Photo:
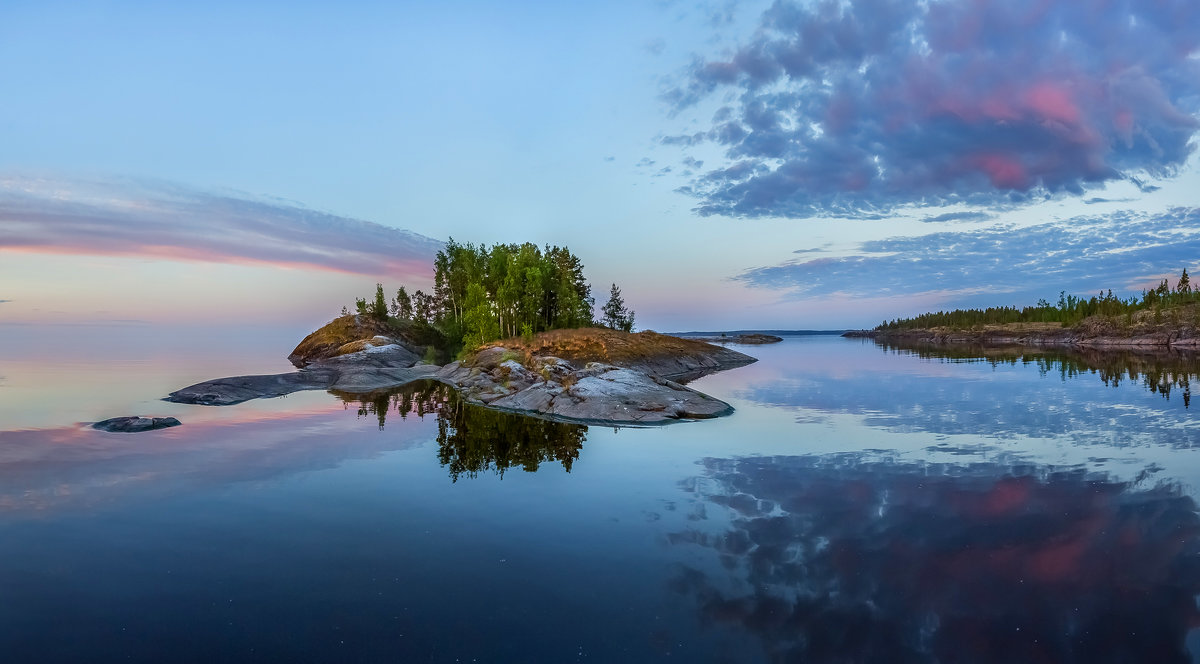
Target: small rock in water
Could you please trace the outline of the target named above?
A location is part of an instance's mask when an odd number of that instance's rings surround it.
[[[160,418],[156,417],[149,418],[136,416],[129,416],[109,419],[92,424],[93,428],[108,432],[118,432],[129,433],[140,432],[177,426],[181,424],[179,420],[173,417]]]

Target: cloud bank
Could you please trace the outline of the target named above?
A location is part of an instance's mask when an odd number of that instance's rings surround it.
[[[311,268],[375,276],[401,276],[428,273],[431,259],[442,243],[417,234],[369,222],[311,210],[293,204],[209,193],[164,183],[126,182],[72,182],[0,177],[0,251],[129,256]]]
[[[828,213],[865,217],[908,204],[937,205],[955,203],[1007,206],[1058,194],[1078,194],[1112,180],[1128,180],[1147,188],[1146,180],[1173,176],[1194,149],[1192,140],[1200,126],[1200,4],[1192,0],[875,0],[796,2],[778,0],[764,15],[753,37],[727,59],[696,59],[682,81],[663,95],[677,113],[724,91],[728,103],[717,111],[708,130],[661,139],[667,145],[717,144],[730,162],[698,176],[680,190],[698,198],[700,215],[808,217]]]
[[[1195,268],[1200,254],[1200,208],[1178,208],[1156,215],[1127,212],[1101,217],[1081,217],[1025,227],[1002,226],[962,232],[942,232],[912,237],[898,237],[860,243],[857,255],[793,260],[777,265],[750,269],[733,279],[754,287],[786,290],[796,297],[813,297],[839,293],[849,297],[872,297],[942,293],[961,300],[994,294],[1009,294],[1001,299],[1007,304],[1034,304],[1014,296],[1054,299],[1060,289],[1087,296],[1109,287],[1116,292],[1142,289],[1145,280],[1179,272],[1183,267]]]

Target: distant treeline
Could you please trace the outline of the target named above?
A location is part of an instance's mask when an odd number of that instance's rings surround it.
[[[991,307],[984,309],[960,309],[923,314],[912,318],[884,321],[875,330],[886,331],[945,327],[962,329],[979,325],[1016,323],[1055,322],[1070,326],[1090,316],[1124,317],[1129,322],[1137,311],[1154,310],[1157,314],[1166,309],[1200,302],[1200,290],[1191,289],[1188,271],[1184,269],[1175,287],[1171,288],[1165,278],[1155,289],[1143,291],[1140,297],[1132,296],[1126,299],[1114,297],[1111,289],[1089,298],[1078,297],[1060,292],[1057,304],[1052,304],[1042,298],[1035,306],[1015,307]]]
[[[377,284],[375,297],[358,299],[355,306],[356,313],[407,326],[418,338],[435,339],[434,343],[453,352],[501,338],[525,336],[552,329],[595,326],[591,288],[583,274],[583,263],[565,247],[547,246],[543,250],[531,243],[486,245],[460,244],[451,238],[434,260],[434,290],[428,294],[420,290],[410,293],[403,285],[389,301],[381,284]],[[633,330],[634,314],[625,308],[619,289],[614,283],[600,322],[615,329]]]

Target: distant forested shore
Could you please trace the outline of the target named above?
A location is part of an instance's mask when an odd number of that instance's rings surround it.
[[[1153,289],[1144,290],[1141,295],[1125,298],[1115,297],[1111,290],[1086,299],[1061,292],[1055,304],[1043,299],[1033,306],[1017,307],[1013,306],[931,312],[910,318],[901,318],[885,321],[874,329],[848,332],[846,336],[929,343],[1017,344],[1030,345],[1071,345],[1101,347],[1174,346],[1189,348],[1200,348],[1200,290],[1191,286],[1189,273],[1184,269],[1173,288],[1165,278]]]

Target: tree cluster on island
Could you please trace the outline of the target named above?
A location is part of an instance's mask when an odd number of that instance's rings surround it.
[[[626,308],[619,288],[613,284],[600,321],[593,320],[594,301],[590,286],[584,277],[582,261],[565,247],[547,246],[543,250],[533,243],[484,245],[461,244],[451,238],[434,259],[434,292],[410,291],[401,285],[392,299],[388,299],[382,284],[377,284],[374,297],[356,299],[354,312],[405,328],[412,336],[454,354],[465,348],[474,348],[493,340],[519,336],[530,337],[539,332],[556,329],[604,326],[629,332],[634,328],[634,313]]]
[[[1140,297],[1134,296],[1124,299],[1114,296],[1111,289],[1089,298],[1076,297],[1061,291],[1056,305],[1042,298],[1036,305],[1019,308],[1011,306],[980,309],[959,309],[924,314],[911,318],[903,318],[885,321],[874,329],[881,332],[938,328],[965,329],[980,325],[1000,325],[1016,323],[1060,323],[1067,326],[1076,324],[1091,316],[1102,316],[1131,325],[1136,312],[1151,311],[1156,323],[1162,322],[1164,312],[1200,302],[1200,290],[1191,288],[1188,272],[1185,267],[1173,289],[1164,278],[1155,289],[1143,290]]]

